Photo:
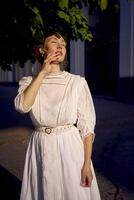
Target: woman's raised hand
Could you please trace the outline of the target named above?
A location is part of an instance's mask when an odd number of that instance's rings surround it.
[[[59,53],[55,54],[53,53],[55,52],[50,52],[47,56],[43,63],[41,71],[45,72],[47,75],[47,73],[51,73],[52,67],[51,68],[51,63],[56,60],[57,60],[57,59],[59,55]]]

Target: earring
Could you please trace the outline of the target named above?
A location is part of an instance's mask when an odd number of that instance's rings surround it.
[[[41,56],[42,54],[42,58],[43,57],[45,53],[43,49],[41,48],[39,49]]]
[[[42,58],[44,56],[45,52],[43,51],[41,52]]]

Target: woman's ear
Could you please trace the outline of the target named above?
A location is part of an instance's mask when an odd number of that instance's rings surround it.
[[[43,57],[45,53],[45,50],[44,49],[40,47],[39,50],[40,53]]]

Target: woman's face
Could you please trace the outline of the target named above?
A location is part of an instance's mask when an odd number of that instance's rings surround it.
[[[60,63],[61,62],[64,60],[66,53],[66,43],[64,39],[62,38],[64,37],[59,37],[59,38],[54,35],[47,37],[45,41],[44,47],[46,50],[47,51],[47,55],[50,53],[54,54],[52,55],[56,54],[58,55],[58,59],[57,57],[56,62]]]

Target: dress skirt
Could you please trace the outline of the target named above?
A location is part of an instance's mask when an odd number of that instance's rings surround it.
[[[92,162],[91,163],[91,169],[93,174],[93,178],[92,182],[91,187],[85,187],[81,186],[81,170],[84,160],[84,145],[78,130],[73,124],[70,128],[63,130],[59,133],[54,133],[48,134],[42,131],[33,130],[28,146],[26,154],[23,175],[22,185],[21,189],[20,200],[100,200],[100,196],[99,192],[96,178]]]

